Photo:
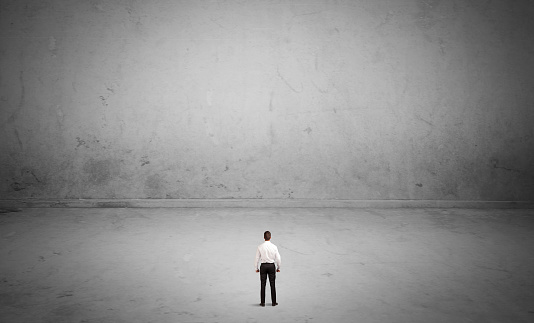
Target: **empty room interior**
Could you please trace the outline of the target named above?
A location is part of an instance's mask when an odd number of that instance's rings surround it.
[[[534,322],[534,2],[527,0],[39,0],[1,0],[0,9],[0,322],[95,322],[405,322],[409,323]],[[276,306],[268,284],[266,304],[260,304],[260,278],[254,253],[265,243],[264,232],[269,231],[282,259],[276,278]]]

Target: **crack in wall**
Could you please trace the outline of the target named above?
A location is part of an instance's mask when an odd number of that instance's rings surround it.
[[[501,169],[512,172],[521,173],[521,171],[516,169],[508,168],[503,166],[499,166],[499,161],[496,159],[495,159],[490,162],[493,164],[493,169]]]
[[[15,127],[14,132],[15,133],[20,149],[22,150],[24,149],[23,144],[20,138],[20,136],[17,129]]]

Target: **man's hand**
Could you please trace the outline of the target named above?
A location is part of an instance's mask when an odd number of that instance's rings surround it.
[[[260,270],[256,269],[256,273],[260,272],[258,271]]]
[[[278,270],[277,268],[276,272],[280,272],[279,268]]]

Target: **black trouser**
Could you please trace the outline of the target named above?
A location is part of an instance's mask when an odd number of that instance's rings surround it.
[[[275,263],[262,263],[260,267],[261,292],[261,303],[264,304],[265,302],[265,291],[267,278],[267,274],[269,276],[269,280],[271,293],[271,299],[273,304],[277,303],[276,302],[276,291],[275,284],[276,274]]]

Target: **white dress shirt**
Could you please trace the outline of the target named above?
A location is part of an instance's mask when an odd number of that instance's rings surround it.
[[[254,265],[256,270],[260,269],[259,268],[260,263],[276,263],[278,269],[280,269],[281,262],[281,258],[277,247],[269,241],[265,241],[264,243],[258,246],[256,253]]]

